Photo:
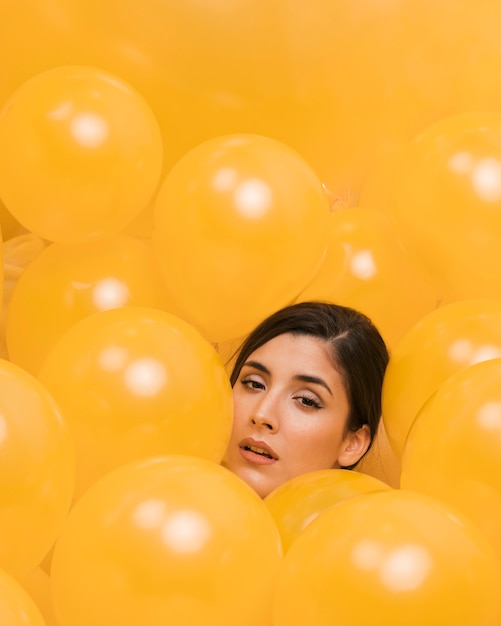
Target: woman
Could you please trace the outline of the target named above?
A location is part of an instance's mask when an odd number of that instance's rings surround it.
[[[263,498],[281,484],[303,473],[330,468],[353,468],[368,450],[378,429],[381,412],[381,387],[389,357],[386,345],[377,329],[365,315],[348,307],[320,302],[304,302],[286,307],[268,317],[249,335],[240,349],[230,378],[233,389],[234,409],[234,425],[223,464],[250,485]]]

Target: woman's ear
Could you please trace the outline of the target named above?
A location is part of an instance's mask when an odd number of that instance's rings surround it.
[[[367,451],[371,442],[371,436],[369,426],[365,423],[362,427],[355,431],[349,431],[342,443],[337,461],[340,467],[350,467],[356,464],[364,455]]]

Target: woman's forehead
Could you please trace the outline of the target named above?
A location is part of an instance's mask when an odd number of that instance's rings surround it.
[[[294,363],[296,366],[301,364],[323,369],[336,369],[332,356],[332,349],[330,343],[323,339],[311,335],[287,333],[283,333],[271,339],[255,350],[251,353],[246,361],[251,361],[255,360],[268,362],[277,366],[283,366]]]

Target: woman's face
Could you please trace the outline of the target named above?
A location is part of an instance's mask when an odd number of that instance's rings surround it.
[[[234,409],[234,423],[229,445],[222,463],[256,490],[262,498],[281,484],[299,475],[312,471],[339,467],[353,463],[348,449],[355,442],[357,435],[347,429],[349,406],[347,395],[340,375],[333,365],[326,342],[315,337],[285,333],[274,338],[253,352],[244,364],[233,389]],[[368,446],[369,433],[365,428],[358,431],[358,437],[367,438]]]

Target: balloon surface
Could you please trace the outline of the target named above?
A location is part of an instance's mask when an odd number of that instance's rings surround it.
[[[52,604],[52,600],[50,588],[50,576],[46,571],[39,566],[19,579],[19,581],[30,597],[34,601],[44,620],[45,626],[57,626],[57,622]]]
[[[390,486],[379,480],[368,475],[355,471],[340,469],[320,470],[299,476],[278,487],[265,498],[265,502],[273,516],[280,533],[284,550],[287,551],[305,528],[323,512],[338,503],[365,493],[389,490]]]
[[[475,363],[501,356],[501,299],[471,299],[448,303],[426,315],[406,333],[392,350],[382,389],[382,414],[389,441],[397,456],[401,458],[407,435],[417,414],[425,402],[442,383],[455,373]]]
[[[73,442],[68,428],[53,398],[45,387],[35,378],[16,365],[4,360],[0,361],[0,567],[15,575],[22,575],[38,566],[55,541],[70,508],[74,488],[75,470]]]
[[[275,589],[273,626],[330,626],[337,623],[346,626],[386,625],[433,626],[495,626],[501,618],[501,601],[499,594],[501,571],[499,559],[478,529],[466,519],[461,519],[442,503],[426,496],[405,490],[392,490],[383,492],[364,494],[340,503],[318,516],[296,540],[287,553],[279,570]]]
[[[119,233],[97,236],[84,242],[51,244],[26,267],[19,277],[8,302],[6,317],[6,341],[10,360],[36,375],[43,359],[59,337],[78,321],[96,312],[127,306],[145,306],[169,310],[169,300],[150,244],[128,235]]]
[[[40,611],[34,601],[29,594],[17,580],[10,574],[5,571],[0,569],[0,623],[4,626],[51,626],[44,619]]]
[[[75,498],[79,497],[96,479],[120,464],[142,458],[170,453],[195,455],[217,462],[221,460],[227,446],[231,430],[233,410],[231,387],[225,369],[213,347],[190,325],[176,316],[149,307],[129,306],[96,313],[78,322],[59,338],[42,363],[38,377],[54,396],[64,415],[75,443],[77,459]]]
[[[249,134],[238,134],[214,138],[194,148],[173,167],[162,183],[156,198],[153,243],[167,287],[183,316],[211,341],[218,342],[231,340],[246,334],[265,317],[293,300],[313,277],[321,263],[326,250],[329,207],[327,196],[316,174],[301,156],[284,144],[266,137]]]
[[[124,626],[164,626],[171,623],[181,626],[218,626],[236,621],[243,626],[270,623],[273,582],[282,556],[279,534],[266,505],[245,483],[221,466],[202,459],[174,455],[126,465],[110,473],[92,486],[73,508],[55,547],[51,573],[52,593],[60,626],[108,626],[115,623]]]
[[[399,488],[401,471],[400,460],[395,453],[388,440],[383,420],[380,420],[377,432],[369,451],[362,458],[356,466],[356,470],[374,477],[394,488]]]
[[[118,232],[134,220],[145,208],[159,184],[162,165],[162,138],[156,119],[144,97],[123,79],[98,68],[72,65],[53,68],[30,78],[12,94],[0,112],[0,196],[9,212],[27,229],[50,241],[76,241],[95,234]]]
[[[463,113],[445,118],[426,128],[413,140],[402,154],[395,178],[395,214],[403,242],[437,278],[451,300],[485,297],[501,297],[501,288],[498,278],[501,267],[501,113]]]
[[[311,282],[299,296],[298,301],[315,299],[328,300],[360,310],[370,317],[380,331],[390,348],[422,317],[438,306],[441,296],[432,279],[408,254],[398,238],[396,229],[388,216],[382,212],[368,208],[353,207],[331,211],[328,248],[325,258],[319,270]]]
[[[497,358],[472,365],[458,372],[443,383],[420,410],[409,433],[403,453],[401,482],[402,486],[437,498],[469,517],[492,543],[501,559],[501,470],[499,461],[501,453],[501,359]]]
[[[7,209],[2,201],[0,199],[0,224],[1,230],[2,240],[5,241],[14,237],[22,233],[23,232],[23,228],[10,212]]]
[[[4,10],[0,27],[0,48],[4,70],[0,79],[0,101],[4,101],[18,85],[41,71],[72,62],[104,68],[136,86],[152,106],[161,126],[169,168],[188,150],[216,135],[245,131],[270,136],[289,144],[306,157],[335,195],[356,190],[367,169],[434,120],[459,111],[500,109],[501,91],[495,77],[501,60],[501,49],[496,25],[501,19],[501,6],[491,0],[404,0],[389,2],[356,3],[349,0],[312,0],[304,5],[283,0],[228,0],[223,3],[169,0],[147,0],[141,4],[94,0],[3,0]]]

